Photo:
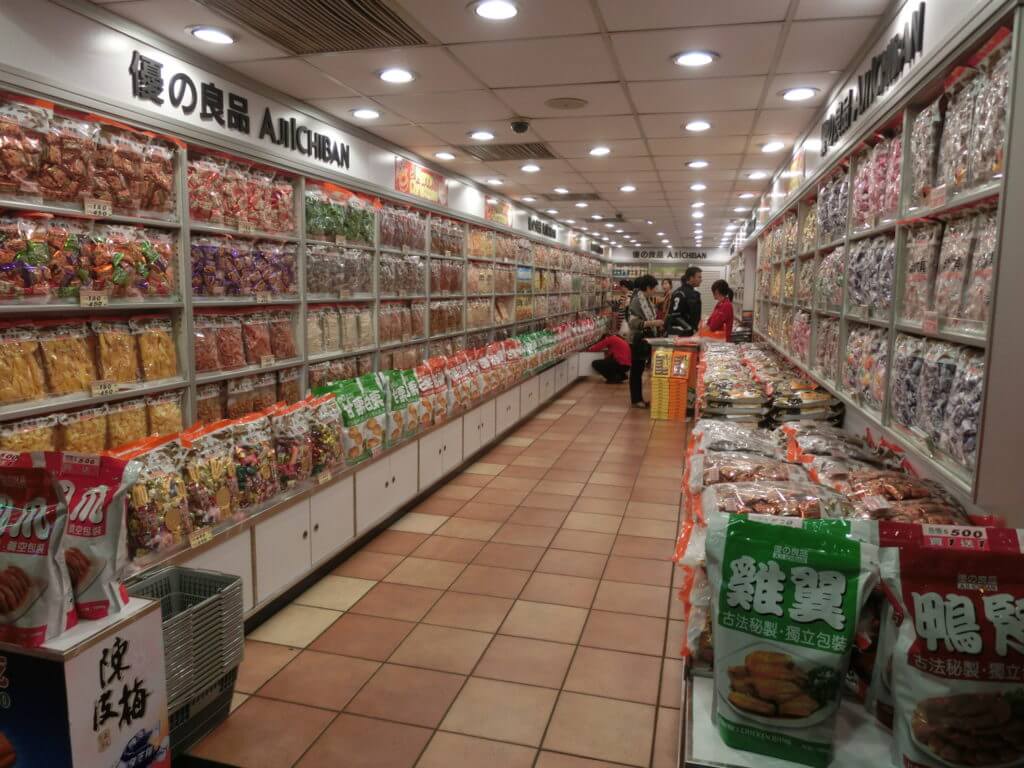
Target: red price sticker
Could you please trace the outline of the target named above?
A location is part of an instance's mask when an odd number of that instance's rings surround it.
[[[926,525],[923,528],[924,543],[926,547],[941,549],[955,549],[977,551],[984,551],[988,549],[988,536],[987,531],[984,527],[972,526]]]

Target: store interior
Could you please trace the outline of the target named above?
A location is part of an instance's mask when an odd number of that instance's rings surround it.
[[[1014,0],[284,0],[6,0],[0,17],[0,768],[327,768],[553,768],[1024,767],[1024,488],[1017,463],[1024,267],[1012,254],[1024,235],[1024,171],[1010,173],[1024,118],[1015,105],[1024,21]]]

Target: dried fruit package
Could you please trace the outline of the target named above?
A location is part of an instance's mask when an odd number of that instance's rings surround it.
[[[46,385],[40,353],[40,347],[34,328],[30,325],[16,322],[0,322],[0,404],[14,403],[40,399],[46,395]]]
[[[904,269],[902,301],[900,307],[900,318],[910,322],[920,323],[926,311],[930,310],[933,304],[932,294],[938,263],[942,229],[942,224],[936,223],[915,228],[908,233]]]
[[[121,320],[95,320],[90,324],[96,343],[99,380],[121,383],[134,383],[140,381],[136,340],[128,322]]]
[[[277,400],[289,404],[296,402],[302,397],[300,386],[301,374],[301,368],[288,368],[277,371]]]
[[[48,384],[48,392],[52,395],[63,395],[89,392],[92,384],[97,380],[93,356],[89,341],[89,331],[85,322],[54,320],[37,323],[38,333]]]
[[[64,557],[66,529],[68,517],[62,495],[54,477],[44,469],[23,467],[2,467],[0,471],[0,489],[6,502],[0,521],[0,641],[28,647],[37,647],[77,624],[71,583]]]
[[[982,184],[1003,173],[1005,161],[1007,99],[1009,82],[1010,56],[1008,51],[1004,51],[990,64],[988,74],[978,95],[971,144],[971,179],[973,184]]]
[[[268,419],[264,413],[254,413],[235,422],[232,431],[237,482],[239,490],[239,508],[249,509],[260,505],[270,500],[279,490],[272,430]]]
[[[951,385],[946,403],[942,429],[939,439],[940,447],[966,468],[973,468],[976,463],[983,395],[985,368],[984,355],[977,351],[965,350]]]
[[[53,415],[32,418],[0,425],[0,449],[9,452],[49,451],[55,451],[58,447],[57,417]]]
[[[270,329],[271,348],[276,360],[289,360],[298,356],[295,340],[294,326],[291,314],[287,312],[275,312],[270,315],[269,325]]]
[[[914,423],[919,405],[919,393],[924,360],[925,340],[918,337],[901,334],[896,337],[891,378],[890,410],[893,420],[906,427],[911,427]]]
[[[238,316],[230,315],[217,317],[214,329],[218,356],[222,370],[230,370],[246,366],[241,320]]]
[[[1024,642],[1021,629],[1021,612],[1024,605],[1024,556],[1020,532],[1012,529],[926,526],[918,539],[881,551],[881,572],[896,623],[891,685],[894,707],[895,758],[900,764],[936,768],[952,766],[1010,766],[1024,759]]]
[[[221,365],[217,342],[217,317],[207,314],[198,314],[195,316],[193,341],[195,369],[197,373],[215,372],[221,370]]]
[[[332,393],[311,398],[308,402],[310,434],[312,445],[312,474],[317,475],[341,465],[345,460],[342,434],[344,429],[343,416],[336,397]]]
[[[270,414],[270,418],[274,439],[277,475],[282,489],[286,489],[311,477],[313,458],[313,445],[310,430],[308,403],[302,401],[292,405],[273,410]]]
[[[941,101],[941,96],[927,106],[914,118],[910,138],[911,168],[911,194],[914,204],[924,203],[936,184],[936,167],[943,127]]]
[[[740,516],[715,515],[709,519],[706,548],[714,637],[715,701],[713,718],[726,745],[821,768],[830,764],[835,740],[834,725],[860,613],[877,579],[877,548],[873,545],[818,530],[767,524]]]
[[[41,105],[0,97],[0,195],[34,198],[40,198],[39,171],[42,159],[42,148],[44,136],[53,110]]]
[[[249,365],[260,365],[265,358],[272,357],[272,351],[270,339],[270,333],[267,315],[260,313],[245,316],[242,328],[245,363]]]
[[[62,450],[82,454],[100,454],[108,448],[108,409],[105,405],[70,413],[62,413],[57,416],[60,427],[60,442]]]
[[[161,436],[180,432],[183,428],[182,396],[181,392],[169,392],[158,395],[149,396],[145,399],[149,434]]]
[[[137,341],[139,359],[143,380],[149,382],[178,377],[178,362],[170,317],[155,315],[130,317],[130,325]]]

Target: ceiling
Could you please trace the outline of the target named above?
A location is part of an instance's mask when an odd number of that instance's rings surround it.
[[[441,165],[491,187],[514,199],[536,198],[529,206],[626,244],[629,235],[646,245],[691,246],[695,241],[694,203],[702,202],[704,246],[715,246],[729,221],[750,215],[734,209],[758,204],[739,195],[765,192],[769,180],[750,180],[751,171],[773,172],[814,118],[836,81],[871,35],[894,0],[515,0],[519,15],[502,23],[479,18],[467,0],[338,0],[332,7],[384,5],[427,42],[421,46],[290,54],[283,43],[207,6],[231,7],[211,0],[95,0],[106,9],[429,159],[446,150],[457,156]],[[457,148],[474,142],[467,134],[484,128],[496,136],[490,143],[544,142],[555,158],[538,160],[539,172],[522,172],[523,160],[480,162]],[[185,32],[186,25],[211,24],[232,34],[237,42],[225,47],[202,42]],[[697,69],[676,66],[673,55],[692,49],[718,53],[712,64]],[[390,85],[376,75],[388,67],[402,67],[416,74],[412,83]],[[799,85],[819,89],[812,99],[798,103],[784,102],[780,92]],[[558,187],[598,197],[580,208],[553,190]],[[283,0],[298,11],[332,6],[327,0]],[[549,100],[567,97],[586,102],[571,111],[550,106]],[[352,109],[375,108],[381,116],[372,122],[355,120]],[[527,133],[514,134],[509,123],[516,116],[530,121]],[[712,126],[697,134],[682,126],[699,118]],[[765,154],[761,148],[771,140],[785,143],[779,154]],[[589,155],[598,144],[611,150],[605,157]],[[710,165],[693,170],[685,164],[700,158]]]

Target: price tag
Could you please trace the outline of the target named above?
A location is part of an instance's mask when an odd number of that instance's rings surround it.
[[[115,394],[118,390],[118,386],[116,382],[110,381],[94,381],[91,386],[91,393],[93,397],[103,397]]]
[[[410,249],[408,245],[403,245],[402,248],[402,253],[407,255],[410,253]]]
[[[190,548],[195,548],[208,543],[213,540],[213,531],[211,527],[205,527],[194,531],[189,536],[189,544]]]
[[[94,198],[85,198],[83,202],[83,210],[86,216],[95,217],[108,217],[112,215],[112,203],[108,201]]]
[[[315,485],[319,486],[324,484],[328,482],[332,479],[332,474],[330,470],[324,470],[318,474],[314,477],[314,481]]]
[[[445,250],[444,252],[444,256],[447,258],[451,258],[451,251],[449,250]]]
[[[929,334],[938,334],[938,314],[936,310],[922,312],[922,332]]]
[[[104,307],[108,305],[109,301],[109,297],[107,293],[102,291],[84,289],[79,291],[79,302],[81,306],[92,307]]]
[[[271,294],[268,292],[261,292],[254,294],[255,303],[260,304],[269,304],[271,301]]]
[[[272,355],[263,355],[260,359],[260,367],[266,367],[273,366],[276,361],[276,356]]]
[[[988,543],[987,530],[983,527],[973,526],[923,525],[924,545],[931,548],[972,550],[979,551],[988,549]]]
[[[862,498],[861,502],[864,507],[870,511],[875,511],[887,508],[892,504],[884,497],[880,495],[870,495]]]
[[[213,286],[212,295],[217,296],[225,296],[225,288],[223,285]]]
[[[927,200],[928,207],[936,207],[945,205],[947,201],[947,187],[943,184],[932,189],[929,194]]]
[[[335,243],[338,244],[344,245],[346,242],[345,236],[341,235],[336,235],[335,238]]]
[[[339,299],[346,299],[352,295],[350,289],[339,289]]]
[[[244,233],[253,233],[257,231],[255,225],[250,222],[246,221],[239,221],[237,228],[239,232]]]

